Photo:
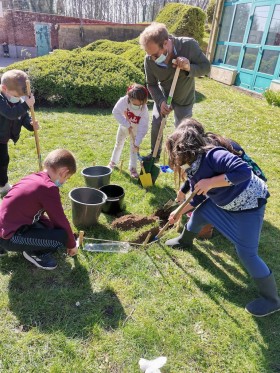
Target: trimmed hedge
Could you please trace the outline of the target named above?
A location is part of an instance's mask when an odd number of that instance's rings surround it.
[[[280,107],[280,92],[270,90],[270,89],[267,90],[263,93],[265,94],[263,94],[269,104],[273,106],[277,106]]]
[[[36,98],[39,102],[46,101],[62,105],[73,105],[84,106],[94,104],[101,106],[110,106],[116,103],[116,99],[124,95],[128,86],[133,82],[144,84],[144,74],[130,62],[120,57],[113,54],[87,51],[81,49],[74,52],[66,51],[57,51],[50,55],[20,62],[11,65],[2,71],[13,69],[20,69],[26,71],[30,76]]]
[[[139,69],[143,72],[144,72],[144,58],[146,53],[145,52],[142,48],[141,49],[139,44],[137,45],[133,45],[133,47],[120,55],[120,56],[126,60],[131,62],[132,63]]]
[[[119,42],[107,40],[99,40],[90,44],[83,48],[82,47],[83,50],[101,52],[105,52],[112,53],[118,55],[130,50],[130,49],[135,47],[135,44],[125,41],[127,42]]]
[[[207,20],[210,23],[212,23],[214,15],[215,8],[216,4],[216,0],[210,0],[209,2],[206,10]]]
[[[110,41],[105,39],[96,41],[87,45],[87,46],[82,48],[82,50],[88,50],[96,52],[106,52],[118,55],[123,58],[135,65],[139,69],[144,73],[144,63],[145,51],[140,48],[139,42],[139,38],[137,38],[124,42]]]
[[[155,21],[166,24],[167,28],[170,33],[176,36],[184,36],[191,37],[197,40],[199,44],[201,44],[204,36],[204,27],[206,18],[206,14],[200,8],[182,4],[174,3],[169,3],[160,11]]]

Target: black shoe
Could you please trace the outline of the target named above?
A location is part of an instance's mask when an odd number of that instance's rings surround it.
[[[166,245],[171,247],[174,248],[184,248],[189,249],[193,247],[193,239],[198,235],[194,233],[189,231],[188,232],[186,228],[185,227],[181,235],[173,239],[167,240],[165,243]]]
[[[7,255],[7,251],[4,249],[0,248],[0,257],[2,257],[6,255]]]
[[[151,161],[153,157],[152,158],[152,153],[148,154],[147,156],[143,156],[142,159],[142,161]],[[160,159],[160,155],[159,155],[155,158],[155,162],[158,163]]]
[[[254,280],[256,284],[259,291],[261,297],[254,300],[245,306],[246,311],[253,315],[253,316],[262,317],[269,315],[277,311],[280,311],[280,299],[278,295],[277,287],[273,273],[270,273],[270,275],[264,278],[255,278]]]
[[[57,263],[50,253],[45,253],[37,255],[32,253],[28,253],[24,251],[23,252],[23,256],[29,261],[39,268],[47,270],[52,270],[56,268],[57,267]]]

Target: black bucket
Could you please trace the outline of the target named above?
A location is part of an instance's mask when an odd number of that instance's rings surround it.
[[[101,191],[105,193],[107,197],[106,203],[102,206],[102,212],[114,215],[124,210],[125,206],[124,199],[125,194],[124,190],[121,186],[113,184],[109,185],[101,186],[100,191]]]
[[[87,186],[93,188],[99,189],[101,187],[110,183],[110,179],[112,171],[112,169],[106,166],[92,166],[90,167],[84,168],[81,172],[81,173],[84,177],[86,185]]]
[[[92,188],[84,187],[80,187],[71,190],[69,194],[72,204],[72,215],[73,225],[78,226],[89,227],[97,223],[99,217],[102,209],[102,207],[105,203],[107,198],[106,194],[99,190]]]

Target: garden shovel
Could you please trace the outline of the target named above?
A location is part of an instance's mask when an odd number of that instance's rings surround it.
[[[138,159],[140,162],[141,170],[141,174],[139,175],[139,179],[142,186],[145,188],[152,186],[153,184],[151,176],[151,174],[146,173],[145,168],[144,168],[142,159],[138,151],[137,155]],[[135,143],[135,137],[133,133],[131,131],[130,135],[133,142],[134,145]]]
[[[141,183],[141,185],[145,188],[149,187],[153,185],[152,177],[150,173],[146,173],[145,169],[143,165],[143,161],[141,159],[140,163],[141,167],[141,174],[139,175],[139,179]]]
[[[39,140],[38,133],[37,129],[34,128],[34,134],[36,146],[37,154],[38,158],[39,170],[40,172],[43,168],[42,167],[42,161],[41,157]],[[36,121],[34,107],[32,107],[34,106],[30,107],[30,111],[33,124]],[[30,81],[28,80],[26,80],[26,84],[27,94],[29,96],[31,96],[31,90]]]
[[[196,191],[193,191],[193,192],[189,194],[188,198],[179,206],[175,214],[174,213],[174,218],[175,220],[177,216],[180,215],[181,211],[186,207],[196,194]],[[155,237],[153,241],[157,241],[160,238],[170,225],[169,221],[168,221]]]
[[[145,169],[146,173],[152,174],[151,175],[151,176],[153,184],[154,184],[160,172],[160,167],[156,166],[155,164],[155,160],[157,156],[158,151],[163,135],[163,131],[165,127],[167,120],[167,116],[163,116],[161,122],[160,128],[158,134],[155,146],[153,151],[151,160],[145,161],[143,161],[143,165]],[[170,106],[172,102],[173,95],[175,90],[178,78],[180,72],[180,68],[178,67],[177,67],[174,75],[172,83],[167,101],[167,105]]]

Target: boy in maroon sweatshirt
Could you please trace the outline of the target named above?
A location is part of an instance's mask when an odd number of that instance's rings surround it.
[[[64,149],[57,149],[48,154],[44,162],[44,170],[40,172],[31,174],[23,178],[16,184],[12,188],[4,198],[0,208],[0,251],[3,255],[7,251],[19,251],[23,252],[23,256],[37,267],[48,270],[55,269],[57,265],[56,260],[50,255],[58,249],[65,248],[70,256],[76,255],[77,251],[75,238],[68,221],[64,213],[60,198],[59,187],[76,172],[76,162],[74,156],[68,151]]]

